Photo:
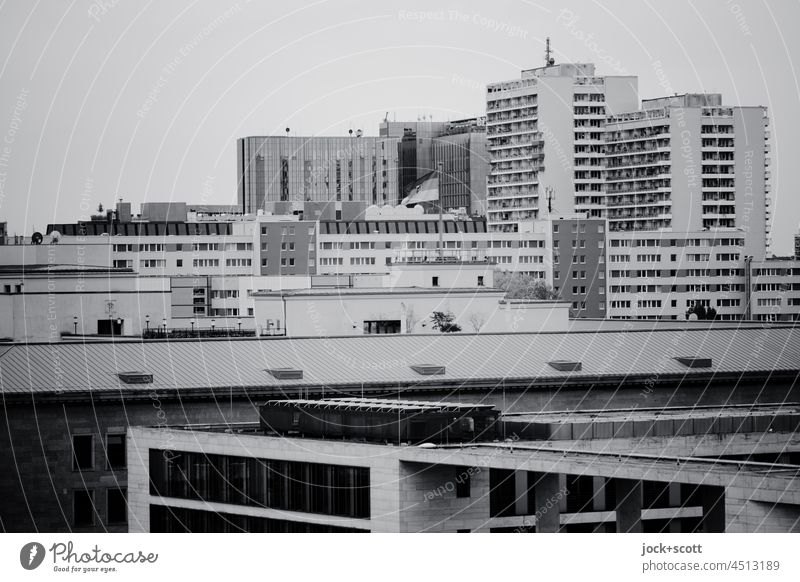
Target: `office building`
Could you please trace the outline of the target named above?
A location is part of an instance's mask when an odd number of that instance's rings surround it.
[[[333,203],[359,201],[368,204],[395,204],[399,197],[398,174],[398,139],[360,136],[360,132],[349,137],[298,137],[288,136],[247,137],[237,140],[238,186],[238,201],[244,213],[255,214],[271,202],[300,202],[309,201]]]
[[[253,403],[286,398],[374,398],[493,405],[501,414],[629,409],[676,407],[726,407],[798,402],[799,344],[798,328],[775,325],[719,322],[711,328],[678,321],[651,324],[632,322],[616,329],[534,333],[409,335],[367,335],[356,337],[272,338],[10,344],[0,354],[5,413],[0,420],[0,462],[9,472],[0,483],[0,514],[6,531],[124,531],[150,527],[150,521],[139,513],[142,506],[164,502],[150,500],[146,469],[149,448],[225,454],[229,446],[195,431],[163,431],[168,426],[226,424],[234,441],[238,423],[258,422]],[[675,457],[696,455],[746,461],[753,455],[780,463],[796,463],[797,445],[791,436],[796,430],[782,421],[758,426],[761,437],[735,436],[729,423],[716,432],[697,425],[700,435],[673,435],[661,441]],[[538,456],[542,463],[552,463],[552,454],[540,449],[562,445],[574,451],[591,445],[606,453],[581,452],[580,470],[538,466],[532,470],[576,475],[611,461],[616,471],[622,471],[618,456],[655,440],[630,418],[617,436],[620,440],[615,446],[599,429],[596,442],[565,442],[566,430],[540,441],[537,455],[503,452],[503,469],[528,469],[516,464]],[[309,442],[307,461],[320,462],[322,450],[329,451],[327,464],[368,467],[370,462],[356,459],[364,452],[389,451],[372,444],[331,439]],[[794,511],[792,497],[768,506],[760,492],[751,500],[753,507],[739,517],[757,522],[764,516]],[[256,458],[272,459],[277,449],[300,454],[292,439],[280,438],[264,446],[252,442]],[[124,437],[132,426],[158,427],[146,443],[130,448],[139,439]],[[448,464],[443,448],[408,461]],[[690,482],[675,459],[665,462],[678,472],[663,475],[663,481]],[[476,448],[475,459],[450,450],[458,466],[473,466],[486,452]],[[579,421],[570,421],[569,438],[580,432]],[[625,476],[642,478],[642,464],[631,474],[625,465]],[[706,476],[715,475],[713,465],[699,465]],[[191,503],[171,499],[166,505],[189,507]],[[133,475],[126,466],[144,462]],[[124,511],[124,500],[132,501],[131,514]],[[530,437],[515,427],[521,441]],[[370,496],[388,490],[374,487]],[[303,521],[293,513],[286,519]],[[376,525],[370,529],[400,528]],[[385,456],[370,454],[376,462]],[[421,455],[426,448],[412,447]]]

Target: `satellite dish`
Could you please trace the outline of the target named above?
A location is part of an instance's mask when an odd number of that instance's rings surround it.
[[[43,241],[43,235],[39,232],[37,231],[32,234],[31,239],[31,244],[38,245],[40,245]]]
[[[54,230],[50,233],[51,237],[51,244],[58,244],[60,241],[62,234],[58,231]]]

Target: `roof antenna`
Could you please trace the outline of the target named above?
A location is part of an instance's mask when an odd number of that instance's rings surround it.
[[[545,66],[552,66],[555,62],[552,56],[552,52],[550,46],[550,37],[546,38],[545,61]]]

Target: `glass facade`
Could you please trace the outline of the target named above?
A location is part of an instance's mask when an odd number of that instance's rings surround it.
[[[285,510],[366,519],[370,518],[370,484],[368,468],[243,457],[151,449],[149,455],[151,495]]]

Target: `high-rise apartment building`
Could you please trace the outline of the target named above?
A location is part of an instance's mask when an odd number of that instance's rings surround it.
[[[575,212],[586,212],[589,217],[604,217],[603,153],[605,120],[607,115],[638,109],[638,79],[633,76],[596,76],[594,65],[589,63],[565,63],[522,71],[520,79],[489,84],[487,88],[487,136],[490,155],[491,169],[487,187],[487,219],[492,230],[514,231],[518,228],[517,223],[552,213],[569,214]]]
[[[644,101],[641,110],[608,117],[606,127],[605,173],[607,213],[611,230],[697,232],[718,229],[737,229],[745,233],[745,254],[760,258],[766,255],[769,232],[769,195],[768,120],[765,108],[723,106],[721,94],[687,94]]]
[[[246,137],[237,141],[238,175],[238,199],[244,213],[255,213],[271,202],[298,202],[309,201],[328,202],[359,201],[375,205],[395,204],[398,198],[398,138],[360,137],[358,133],[349,137],[294,137],[290,136]]]

